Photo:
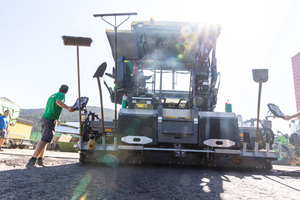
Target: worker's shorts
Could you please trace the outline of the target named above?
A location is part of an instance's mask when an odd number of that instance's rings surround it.
[[[55,133],[56,121],[57,120],[53,120],[45,118],[42,117],[41,121],[42,131],[41,129],[42,134],[41,141],[48,143],[50,143],[52,140]]]
[[[0,129],[1,138],[6,138],[7,136],[7,134],[6,129]]]

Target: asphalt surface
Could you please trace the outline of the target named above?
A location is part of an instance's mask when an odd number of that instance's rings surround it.
[[[79,158],[79,153],[69,152],[51,151],[46,151],[45,156],[45,158],[58,158],[73,159],[78,160]],[[0,152],[0,155],[11,155],[28,156],[32,156],[34,150],[30,149],[4,149],[4,151],[2,152]],[[296,166],[278,165],[273,165],[273,170],[270,171],[276,172],[277,170],[288,171],[300,171],[300,166]]]
[[[111,167],[105,164],[82,164],[78,162],[78,153],[47,151],[45,155],[45,163],[48,167],[38,167],[34,169],[26,169],[25,166],[32,154],[34,150],[22,149],[4,149],[4,152],[0,152],[0,174],[1,180],[0,199],[106,199],[213,199],[294,199],[300,199],[300,187],[299,176],[300,168],[297,166],[284,166],[274,165],[274,169],[270,171],[221,169],[211,168],[204,168],[184,166],[154,165],[122,165],[115,167]],[[283,171],[286,174],[278,174]]]
[[[51,151],[49,151],[47,150],[45,153],[45,157],[61,158],[74,159],[79,159],[79,155],[78,153],[70,152]],[[32,155],[34,151],[33,149],[5,149],[5,147],[3,152],[0,152],[0,154],[18,155],[28,156],[32,156]]]

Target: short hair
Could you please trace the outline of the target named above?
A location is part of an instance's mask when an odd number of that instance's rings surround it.
[[[4,113],[9,112],[11,111],[7,109],[7,111],[6,109]]]
[[[63,86],[62,84],[59,90],[59,92],[65,93],[64,94],[68,92],[68,88],[70,88],[68,86],[63,84]]]

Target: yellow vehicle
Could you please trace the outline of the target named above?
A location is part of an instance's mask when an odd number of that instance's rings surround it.
[[[26,147],[33,146],[33,140],[29,140],[32,128],[34,122],[32,121],[27,120],[19,118],[20,109],[19,105],[4,97],[0,97],[0,115],[4,114],[5,110],[10,110],[10,115],[9,115],[11,122],[9,125],[7,138],[4,142],[4,146],[8,148],[14,148],[18,147],[22,149]]]

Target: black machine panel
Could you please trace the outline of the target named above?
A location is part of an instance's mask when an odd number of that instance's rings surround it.
[[[145,136],[150,138],[154,141],[151,143],[149,143],[149,145],[153,145],[157,144],[157,111],[152,110],[132,109],[121,109],[119,112],[118,127],[119,139],[126,136]]]
[[[193,144],[197,144],[197,135],[195,132],[194,122],[193,119],[163,119],[162,124],[162,133],[158,135],[159,142],[166,143]]]
[[[240,147],[240,141],[239,134],[238,121],[236,115],[233,113],[210,112],[209,112],[199,112],[199,138],[198,142],[199,146],[208,146],[204,144],[204,141],[211,139],[227,139],[234,142],[235,144],[229,148],[239,149]]]

